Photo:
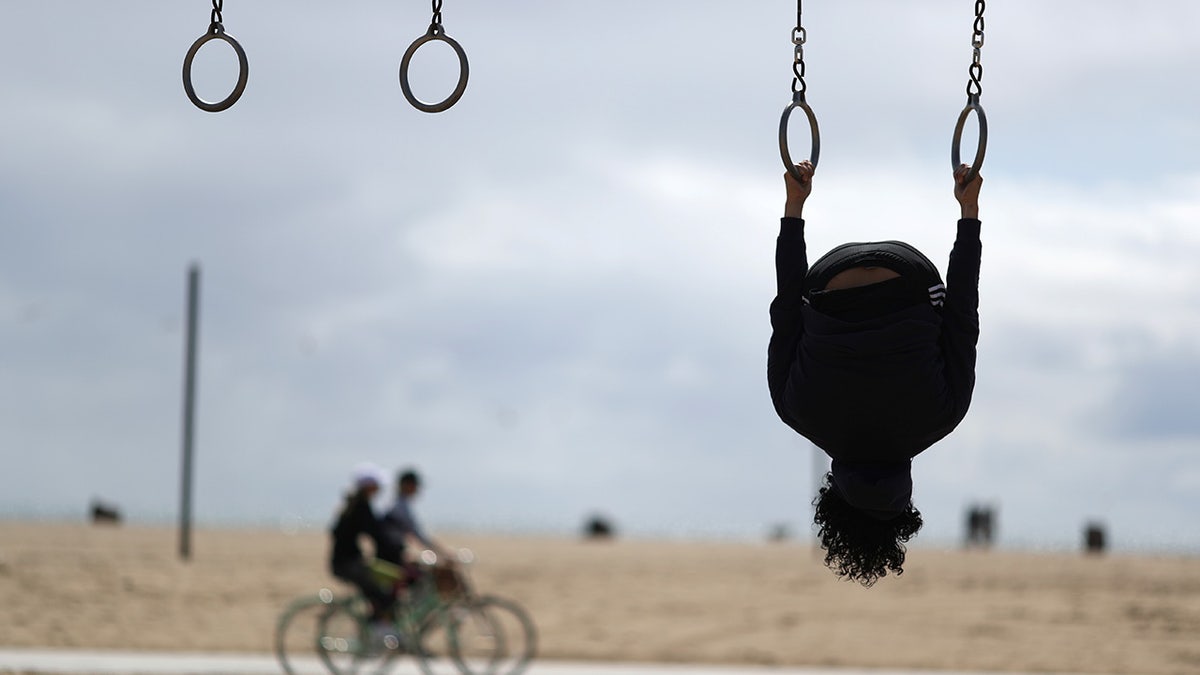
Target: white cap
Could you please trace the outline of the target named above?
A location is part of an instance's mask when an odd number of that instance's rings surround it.
[[[365,462],[355,465],[352,475],[353,482],[356,488],[361,488],[369,485],[373,485],[377,487],[383,487],[387,481],[385,472],[379,467],[373,463],[369,462]]]

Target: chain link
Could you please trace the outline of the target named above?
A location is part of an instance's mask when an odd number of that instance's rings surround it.
[[[793,94],[802,94],[806,92],[806,83],[804,79],[806,71],[804,59],[804,45],[807,40],[806,30],[802,24],[802,0],[797,0],[797,23],[792,32],[792,42],[794,46],[794,54],[792,90]]]
[[[432,0],[432,12],[433,12],[430,29],[435,34],[442,32],[442,12],[443,0]]]
[[[210,30],[215,30],[221,28],[223,21],[222,16],[223,0],[212,0],[213,9],[212,9],[210,17]]]
[[[985,43],[984,28],[985,24],[984,20],[985,0],[975,0],[975,17],[972,40],[973,56],[972,62],[969,68],[969,81],[967,85],[967,92],[968,98],[977,100],[981,95],[982,91],[981,80],[983,76],[983,67],[981,61],[981,50]]]

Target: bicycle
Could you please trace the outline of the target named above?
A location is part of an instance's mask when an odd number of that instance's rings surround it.
[[[393,635],[373,640],[368,620],[370,604],[359,594],[338,597],[327,588],[315,595],[298,598],[282,613],[276,628],[276,654],[286,674],[300,675],[298,654],[311,652],[332,675],[355,675],[359,673],[385,674],[399,658],[412,655],[423,675],[516,675],[524,671],[536,654],[536,629],[528,613],[517,602],[494,595],[478,595],[465,570],[475,560],[472,552],[462,548],[457,565],[440,564],[434,552],[424,551],[413,575],[407,569],[377,560],[371,565],[378,578],[398,591]]]

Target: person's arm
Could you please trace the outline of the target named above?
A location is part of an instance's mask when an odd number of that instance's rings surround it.
[[[389,518],[396,522],[398,531],[402,531],[405,536],[414,538],[424,547],[435,552],[441,558],[450,559],[449,553],[430,537],[426,533],[417,520],[408,503],[402,498],[397,502],[389,516]]]
[[[966,169],[965,164],[955,172],[955,195],[960,204],[962,218],[957,222],[957,234],[948,264],[946,282],[946,298],[943,310],[943,349],[947,380],[957,402],[960,414],[964,414],[969,406],[974,386],[977,355],[977,344],[980,332],[978,309],[979,299],[978,285],[981,260],[981,248],[978,197],[983,178],[977,176],[970,184],[964,183]]]
[[[774,406],[782,418],[785,414],[783,400],[786,381],[797,351],[797,343],[802,332],[804,283],[808,268],[804,236],[803,205],[811,193],[813,167],[806,161],[796,166],[805,180],[798,182],[789,173],[785,174],[787,198],[777,241],[775,260],[777,283],[777,294],[770,306],[772,333],[768,347],[767,373],[769,389]]]
[[[410,530],[410,534],[419,541],[422,545],[438,554],[441,557],[447,557],[446,551],[426,533],[410,510],[409,514]]]

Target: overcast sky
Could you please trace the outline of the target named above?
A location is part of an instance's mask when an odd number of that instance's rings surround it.
[[[470,81],[462,101],[442,115],[417,112],[401,96],[396,69],[407,45],[429,27],[429,2],[229,0],[223,23],[249,54],[249,84],[242,99],[225,113],[202,113],[186,99],[179,74],[186,49],[208,28],[210,5],[200,0],[109,3],[3,1],[9,28],[0,44],[0,517],[81,517],[93,496],[116,503],[132,520],[170,521],[179,510],[185,275],[192,261],[203,267],[194,515],[202,523],[328,523],[357,461],[420,469],[427,486],[418,510],[433,529],[572,532],[593,512],[610,516],[622,531],[649,536],[762,536],[776,523],[809,533],[813,449],[775,417],[764,380],[774,240],[784,199],[776,127],[790,93],[794,4],[788,1],[614,2],[444,0],[444,26],[470,56]],[[988,5],[982,99],[991,126],[983,192],[982,329],[974,406],[959,430],[915,460],[915,502],[927,518],[922,543],[956,541],[969,503],[996,504],[1003,544],[1076,548],[1086,521],[1104,522],[1114,547],[1200,552],[1200,104],[1199,3],[1016,0]],[[945,269],[958,211],[951,192],[949,138],[965,97],[974,3],[968,0],[806,2],[808,100],[821,120],[822,156],[806,215],[814,255],[848,240],[906,239]],[[428,100],[449,92],[456,74],[450,50],[429,45],[413,60],[413,87]],[[197,91],[219,100],[235,80],[233,53],[213,42],[196,58]]]

